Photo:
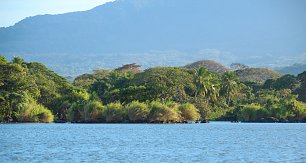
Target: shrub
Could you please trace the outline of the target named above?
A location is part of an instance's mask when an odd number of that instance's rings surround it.
[[[67,115],[66,115],[69,121],[72,122],[78,122],[82,121],[82,117],[81,113],[84,109],[84,105],[83,103],[75,102],[69,107],[69,108],[67,112]]]
[[[302,102],[298,101],[294,101],[292,104],[292,111],[295,117],[295,119],[300,121],[305,119],[306,117],[306,104]]]
[[[105,117],[106,122],[121,122],[126,119],[126,114],[125,116],[124,108],[121,103],[117,102],[115,103],[111,103],[107,105],[106,106],[106,107],[103,112],[103,116]]]
[[[135,122],[143,122],[147,121],[148,116],[149,112],[149,109],[147,105],[143,103],[137,101],[133,101],[133,102],[127,105],[126,108],[127,114],[130,121]]]
[[[105,120],[105,117],[103,115],[103,111],[105,108],[102,104],[101,102],[94,100],[95,101],[90,101],[85,105],[85,109],[83,113],[82,114],[82,120],[83,118],[85,122],[101,122]]]
[[[244,121],[254,121],[258,119],[257,111],[262,110],[262,107],[260,105],[256,104],[249,104],[244,106],[243,106],[240,113],[239,118],[239,120]]]
[[[31,99],[27,103],[23,103],[23,104],[19,106],[22,106],[19,111],[16,115],[17,120],[20,122],[53,122],[54,118],[54,117],[51,111],[41,105],[36,103],[35,101]]]
[[[150,109],[149,118],[151,122],[163,122],[161,123],[170,122],[175,122],[179,121],[179,115],[175,110],[175,109],[170,108],[166,105],[159,102],[153,101],[150,105]]]
[[[199,115],[198,111],[194,105],[189,103],[185,103],[187,104],[183,104],[178,107],[180,108],[178,108],[181,114],[181,120],[184,121],[192,121],[199,120],[200,116],[200,113]]]
[[[200,118],[202,120],[206,120],[211,119],[213,113],[212,111],[213,109],[209,102],[206,100],[199,99],[194,102],[195,107],[199,110]]]

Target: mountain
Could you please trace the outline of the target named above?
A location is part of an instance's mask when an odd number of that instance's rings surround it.
[[[31,61],[37,61],[45,63],[48,67],[64,75],[73,75],[83,73],[95,68],[113,68],[125,64],[137,62],[145,68],[160,65],[181,66],[197,60],[208,59],[215,60],[227,65],[233,62],[239,62],[253,66],[271,66],[293,63],[297,61],[306,61],[306,45],[306,12],[303,8],[306,2],[295,0],[291,3],[285,0],[274,1],[256,0],[236,0],[230,1],[222,0],[116,0],[86,11],[55,15],[40,15],[27,18],[10,27],[0,29],[0,54],[10,57],[17,55]]]
[[[278,68],[276,69],[277,71],[282,73],[284,74],[288,74],[297,75],[305,71],[306,71],[306,64],[295,64],[291,66],[281,67],[283,68]]]

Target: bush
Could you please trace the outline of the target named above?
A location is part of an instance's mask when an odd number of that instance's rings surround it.
[[[260,105],[256,104],[249,104],[244,106],[243,106],[240,112],[239,119],[239,120],[244,121],[254,121],[258,119],[259,118],[257,112],[260,110],[261,113],[262,107]]]
[[[83,118],[85,122],[102,122],[106,119],[105,118],[103,115],[103,111],[105,108],[102,104],[101,102],[95,100],[93,101],[89,101],[85,106],[85,110],[82,114],[82,120]]]
[[[19,111],[16,115],[17,120],[20,122],[45,122],[45,123],[49,122],[53,122],[54,118],[52,112],[43,106],[39,104],[38,104],[33,100],[31,100],[26,103],[23,104]]]
[[[279,118],[277,119],[283,118],[285,119],[289,117],[290,115],[291,117],[291,114],[286,105],[276,104],[273,105],[268,108],[267,109],[269,113],[269,116],[272,117]]]
[[[82,121],[82,117],[81,112],[85,111],[84,110],[84,104],[82,103],[76,102],[72,104],[69,108],[67,112],[67,115],[66,115],[69,121],[72,122],[80,122]]]
[[[125,120],[126,119],[126,115],[124,111],[124,108],[121,103],[117,102],[115,103],[111,103],[107,105],[106,106],[106,107],[103,112],[103,116],[105,117],[106,122],[121,122]]]
[[[212,115],[212,111],[213,109],[209,102],[206,100],[199,99],[194,102],[195,107],[199,110],[200,118],[202,120],[206,120],[211,119]]]
[[[159,102],[153,101],[150,105],[150,109],[149,118],[150,122],[163,122],[161,123],[170,122],[178,122],[179,120],[179,115],[176,110],[171,108],[166,105],[163,104]]]
[[[180,108],[178,108],[181,114],[181,120],[184,121],[194,121],[199,120],[200,116],[200,113],[199,115],[198,111],[194,105],[189,103],[185,103],[187,104],[183,104],[178,107]]]
[[[294,101],[292,104],[292,111],[296,120],[301,121],[301,120],[305,120],[306,116],[306,104],[302,102],[298,101]]]
[[[127,105],[126,108],[127,114],[130,121],[135,122],[143,122],[147,121],[148,116],[149,112],[149,109],[147,105],[143,103],[137,101],[133,101],[133,102]]]

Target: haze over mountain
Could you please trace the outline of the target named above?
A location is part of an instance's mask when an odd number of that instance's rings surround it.
[[[82,73],[98,67],[105,68],[114,68],[126,63],[138,63],[146,67],[161,65],[169,65],[173,66],[182,65],[201,59],[210,59],[218,61],[224,64],[229,64],[233,62],[241,62],[252,66],[271,67],[306,62],[306,9],[306,1],[300,0],[252,0],[248,1],[242,0],[236,0],[230,1],[222,0],[118,0],[114,2],[110,2],[87,11],[55,15],[42,15],[27,18],[10,27],[0,29],[0,53],[9,57],[19,55],[29,60],[42,62],[51,68],[64,75]]]
[[[297,75],[303,73],[305,70],[306,72],[306,64],[295,64],[293,65],[284,67],[276,68],[276,70],[284,74],[290,74]]]

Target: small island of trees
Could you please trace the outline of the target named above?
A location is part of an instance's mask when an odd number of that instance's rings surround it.
[[[236,70],[212,71],[204,66],[180,67],[154,67],[142,71],[138,69],[140,65],[129,64],[113,70],[96,70],[90,74],[84,74],[76,77],[72,83],[47,68],[43,64],[35,62],[26,62],[17,56],[10,62],[0,55],[0,121],[4,123],[21,122],[65,122],[88,123],[169,123],[204,122],[211,120],[254,122],[306,122],[306,71],[298,76],[288,75],[274,75],[275,77],[262,81],[261,76],[256,69],[243,66],[243,70]],[[246,74],[257,80],[249,80],[238,75]]]

